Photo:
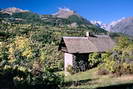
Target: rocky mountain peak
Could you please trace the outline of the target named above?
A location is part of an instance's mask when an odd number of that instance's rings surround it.
[[[115,25],[111,27],[110,31],[113,32],[120,32],[128,35],[133,36],[133,17],[126,17],[128,18],[124,18],[118,21],[116,25],[115,23]]]
[[[59,8],[58,12],[54,14],[53,15],[59,18],[67,18],[72,15],[75,15],[75,12],[74,11],[69,9],[70,8]]]
[[[0,12],[10,14],[22,12],[28,12],[28,10],[24,10],[14,7],[9,8],[1,9]]]

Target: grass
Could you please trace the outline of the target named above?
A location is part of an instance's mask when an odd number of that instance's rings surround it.
[[[84,72],[82,72],[72,75],[68,76],[65,76],[65,84],[66,82],[65,88],[80,88],[95,89],[99,88],[104,89],[104,88],[113,89],[118,89],[116,88],[108,88],[114,86],[116,87],[121,86],[123,86],[125,83],[125,86],[129,86],[130,83],[130,87],[132,85],[133,81],[133,75],[125,75],[120,77],[116,77],[110,74],[111,75],[98,75],[97,73],[98,69],[96,68],[95,68]],[[130,88],[118,88],[121,89],[132,89]],[[133,89],[133,87],[131,88]]]

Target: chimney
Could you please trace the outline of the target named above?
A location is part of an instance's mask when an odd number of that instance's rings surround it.
[[[95,35],[91,32],[87,31],[86,33],[86,37],[95,37]]]
[[[87,31],[86,33],[86,37],[89,37],[90,36],[90,32]]]

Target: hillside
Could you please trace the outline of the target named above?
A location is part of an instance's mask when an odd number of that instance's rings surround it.
[[[100,32],[105,33],[106,31],[90,23],[91,22],[87,20],[79,15],[73,11],[68,9],[59,9],[59,11],[54,14],[48,15],[42,15],[32,12],[33,11],[24,10],[17,8],[8,8],[6,9],[1,9],[0,12],[0,18],[7,21],[11,23],[20,24],[29,24],[44,25],[56,26],[61,27],[67,27],[65,26],[69,27],[74,28],[80,27],[78,28],[84,28],[90,30],[92,30],[93,33],[94,32],[98,33]],[[93,31],[92,29],[93,29],[95,30]]]
[[[89,70],[88,70],[84,72],[82,72],[72,75],[69,76],[65,76],[65,80],[66,84],[65,88],[73,88],[80,89],[78,88],[83,89],[81,88],[86,89],[132,89],[132,85],[133,75],[125,75],[118,77],[114,77],[114,76],[110,74],[111,75],[98,75],[97,70],[98,72],[98,68],[94,68]]]
[[[130,61],[130,58],[132,58],[133,43],[131,39],[124,38],[120,38],[120,43],[114,51],[99,53],[101,49],[102,48],[110,48],[107,45],[107,47],[101,43],[108,44],[108,39],[104,40],[100,35],[100,40],[94,40],[99,37],[94,35],[103,34],[101,35],[107,34],[107,31],[103,29],[99,26],[94,25],[88,20],[76,13],[76,12],[69,9],[59,9],[59,11],[54,14],[46,15],[41,15],[37,13],[30,11],[24,10],[17,8],[8,8],[6,9],[1,9],[0,12],[0,89],[42,89],[46,88],[48,89],[71,88],[75,88],[75,86],[80,88],[84,88],[88,87],[92,88],[105,87],[109,85],[114,86],[115,84],[130,83],[128,80],[123,82],[119,81],[115,81],[116,77],[112,77],[103,78],[107,76],[100,76],[95,74],[96,72],[100,72],[104,74],[115,74],[119,73],[124,75],[124,73],[133,73],[133,65],[128,65],[124,60]],[[78,66],[76,67],[80,73],[74,74],[75,72],[71,66],[67,68],[67,71],[74,75],[66,77],[64,82],[64,75],[58,75],[58,71],[64,71],[64,56],[63,52],[59,51],[60,42],[63,36],[72,37],[76,38],[79,37],[85,37],[87,32],[91,32],[95,34],[88,34],[93,37],[86,37],[85,39],[85,43],[79,40],[79,43],[76,43],[75,47],[79,46],[80,49],[82,46],[86,45],[87,40],[91,40],[89,46],[87,45],[90,50],[90,45],[92,45],[92,49],[96,50],[83,53],[87,59],[86,60],[87,65],[89,69],[98,66],[96,70],[94,69],[83,72],[80,71],[79,67],[86,68],[81,66],[85,62],[80,61],[80,56],[79,54],[83,54],[77,51],[73,54],[79,55],[73,59],[78,59],[77,62]],[[111,32],[110,36],[115,37],[122,36]],[[98,46],[101,46],[101,48],[96,48],[95,44]],[[117,60],[118,58],[120,62],[124,62],[120,64]],[[81,55],[81,58],[84,59],[84,56]],[[106,35],[102,37],[107,38]],[[96,51],[97,53],[91,53]],[[65,45],[64,43],[62,49]],[[88,86],[83,86],[86,84]],[[83,45],[78,44],[82,43]],[[71,44],[72,40],[69,44]]]
[[[16,39],[21,38],[30,40],[32,47],[31,47],[34,54],[32,55],[34,56],[33,59],[37,59],[41,60],[42,58],[42,57],[46,60],[41,63],[41,64],[46,62],[47,66],[53,70],[51,71],[59,70],[63,70],[63,54],[60,52],[58,50],[59,43],[62,37],[65,36],[85,36],[85,33],[88,31],[93,32],[96,34],[106,34],[107,32],[105,30],[95,26],[96,25],[93,25],[87,20],[80,16],[76,14],[71,15],[67,18],[60,18],[52,14],[50,15],[42,15],[35,13],[31,11],[27,11],[29,12],[15,12],[11,14],[5,13],[0,12],[0,41],[6,44],[12,44]],[[26,61],[21,60],[22,65],[28,65],[28,61],[27,63],[22,63]],[[14,55],[18,55],[15,53],[18,53],[17,50],[15,51],[11,51],[14,52]],[[20,56],[20,60],[24,58]],[[42,55],[41,57],[40,59],[40,55]]]

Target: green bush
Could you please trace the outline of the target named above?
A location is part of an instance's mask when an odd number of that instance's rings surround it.
[[[72,66],[73,65],[68,65],[66,69],[68,73],[69,72],[70,74],[74,74],[74,70]]]
[[[114,73],[118,76],[126,74],[133,74],[133,64],[121,63],[122,64],[117,64],[114,69],[115,70]]]
[[[92,53],[90,54],[89,55],[89,59],[88,60],[90,69],[91,68],[97,66],[98,64],[102,62],[101,55],[100,53]]]
[[[31,72],[27,71],[29,70],[23,71],[19,69],[21,68],[17,67],[14,67],[14,68],[10,66],[6,66],[8,67],[2,68],[0,70],[0,88],[4,88],[17,89],[47,89],[45,88],[52,89],[57,89],[61,87],[64,81],[64,80],[63,76],[54,74],[54,73],[47,71],[48,70],[43,71],[39,71],[35,74]]]
[[[125,37],[120,37],[118,40],[118,42],[116,46],[114,48],[112,52],[113,53],[107,53],[103,55],[102,56],[103,61],[104,59],[102,66],[100,66],[100,69],[104,69],[110,72],[111,73],[116,74],[118,76],[125,74],[133,74],[133,66],[132,61],[133,63],[133,56],[132,58],[133,52],[133,41]]]

